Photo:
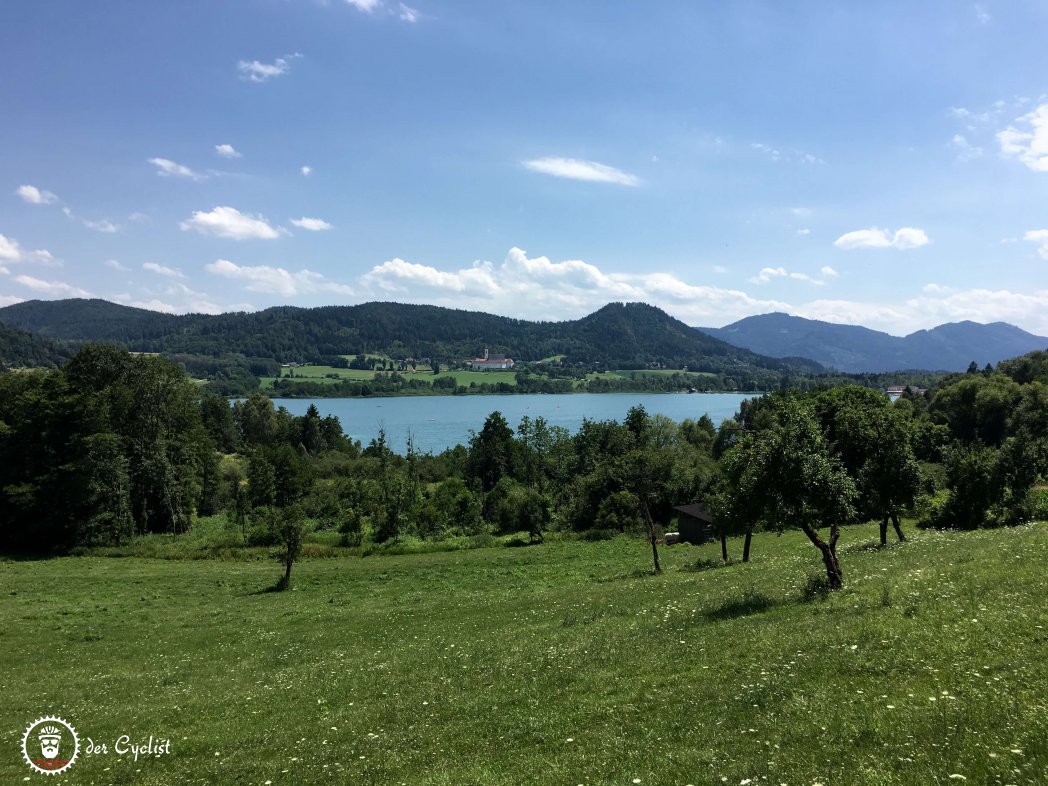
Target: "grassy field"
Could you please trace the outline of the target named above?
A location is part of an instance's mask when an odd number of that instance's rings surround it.
[[[323,365],[304,365],[294,369],[293,379],[328,384],[338,384],[342,379],[361,380],[373,380],[376,372],[369,370],[346,369]],[[454,371],[442,371],[440,376],[449,376],[455,379],[457,385],[468,387],[471,382],[493,384],[501,382],[516,386],[516,377],[514,371],[479,371],[458,370]],[[419,379],[429,383],[440,377],[433,375],[429,367],[421,367],[417,372],[399,372],[406,379]],[[275,377],[260,377],[262,389],[272,388]],[[327,375],[337,375],[336,379]],[[288,378],[285,370],[284,378]]]
[[[1048,526],[958,534],[916,532],[911,543],[876,550],[873,527],[849,528],[842,539],[843,592],[804,599],[805,578],[820,571],[815,549],[796,535],[756,537],[752,563],[720,566],[717,546],[663,548],[664,574],[652,576],[646,544],[629,538],[421,555],[307,560],[295,567],[295,589],[284,593],[264,593],[281,571],[273,561],[166,560],[90,557],[4,562],[0,596],[1,784],[21,782],[31,775],[18,750],[23,729],[40,715],[59,714],[111,753],[86,755],[50,783],[77,784],[784,784],[796,785],[939,784],[969,784],[1044,784],[1048,775]],[[133,759],[112,754],[112,742],[121,736],[171,738],[170,755]]]

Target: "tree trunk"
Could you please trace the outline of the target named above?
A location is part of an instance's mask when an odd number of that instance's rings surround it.
[[[830,530],[831,536],[828,543],[819,536],[818,532],[806,522],[802,525],[802,529],[811,542],[819,549],[822,555],[827,574],[827,579],[830,589],[835,591],[843,588],[843,576],[836,553],[836,544],[840,534],[839,525],[833,525]]]
[[[742,561],[745,563],[749,561],[751,541],[753,531],[752,526],[748,526],[745,533],[743,553]]]
[[[902,542],[906,542],[906,538],[902,530],[899,518],[897,513],[893,511],[891,515],[893,525],[899,541]]]
[[[291,583],[291,576],[293,561],[289,556],[285,561],[286,563],[286,569],[284,577],[282,583],[285,589],[289,588]]]
[[[661,566],[657,546],[657,537],[654,523],[651,517],[647,503],[645,500],[644,508],[648,524],[650,541],[653,555],[654,571],[655,575],[661,573]]]
[[[880,544],[882,547],[886,546],[887,538],[888,517],[886,514],[882,519],[880,526]]]
[[[722,553],[722,558],[724,562],[728,562],[727,537],[726,532],[723,528],[720,532],[720,538]]]

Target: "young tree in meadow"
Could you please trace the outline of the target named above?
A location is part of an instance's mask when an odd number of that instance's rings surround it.
[[[853,503],[857,495],[854,483],[832,457],[825,439],[812,413],[795,400],[785,399],[774,403],[777,410],[774,426],[743,433],[722,460],[728,486],[728,507],[735,518],[749,521],[764,528],[780,531],[795,527],[804,533],[821,554],[829,587],[835,590],[843,587],[843,576],[836,550],[842,524],[855,516]],[[819,532],[824,528],[829,528],[829,538],[824,540]]]
[[[284,548],[283,561],[285,565],[285,573],[275,587],[279,592],[291,588],[291,577],[293,564],[300,556],[307,529],[304,513],[300,505],[296,504],[287,508],[281,509],[275,509],[271,511],[271,522],[278,540]]]

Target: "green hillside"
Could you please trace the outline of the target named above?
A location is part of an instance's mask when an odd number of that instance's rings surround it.
[[[777,380],[781,372],[819,372],[822,367],[811,361],[767,358],[710,337],[653,307],[637,303],[613,303],[580,320],[560,322],[530,322],[474,312],[429,306],[382,303],[314,308],[276,307],[253,313],[172,316],[95,300],[30,301],[0,309],[0,322],[67,341],[115,341],[135,350],[212,357],[234,355],[288,362],[314,361],[340,356],[372,353],[398,358],[430,358],[445,362],[459,362],[474,357],[486,347],[525,362],[563,355],[563,364],[596,364],[611,368],[643,368],[654,365]]]
[[[170,756],[83,755],[70,774],[75,783],[397,784],[846,784],[852,786],[931,784],[1041,784],[1048,775],[1048,613],[1045,608],[1048,527],[1033,525],[1010,529],[961,533],[916,532],[909,543],[877,550],[875,527],[848,528],[841,542],[845,590],[804,600],[805,579],[822,571],[815,552],[800,533],[755,536],[752,563],[719,567],[716,546],[662,548],[665,573],[652,576],[648,546],[632,538],[409,556],[307,560],[298,567],[295,592],[265,593],[280,568],[267,560],[241,561],[82,557],[5,563],[0,615],[5,657],[0,662],[0,684],[11,686],[0,712],[8,753],[0,758],[0,782],[19,783],[30,773],[15,751],[23,728],[42,714],[58,714],[99,744],[122,736],[171,738]]]

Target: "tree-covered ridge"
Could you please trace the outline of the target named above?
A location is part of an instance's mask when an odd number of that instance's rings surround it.
[[[57,367],[70,355],[65,348],[36,334],[5,325],[0,324],[0,368]]]
[[[523,362],[563,355],[566,363],[598,364],[610,368],[643,368],[654,365],[698,371],[737,374],[762,369],[773,371],[816,372],[822,368],[812,361],[766,358],[705,335],[653,307],[637,303],[613,303],[580,320],[560,322],[531,322],[475,312],[433,306],[381,303],[313,308],[277,307],[258,312],[174,316],[125,307],[97,300],[33,301],[0,309],[0,322],[68,341],[115,341],[133,350],[217,357],[231,354],[292,362],[342,355],[374,353],[396,357],[430,358],[445,362],[459,362],[476,356],[485,346]]]

